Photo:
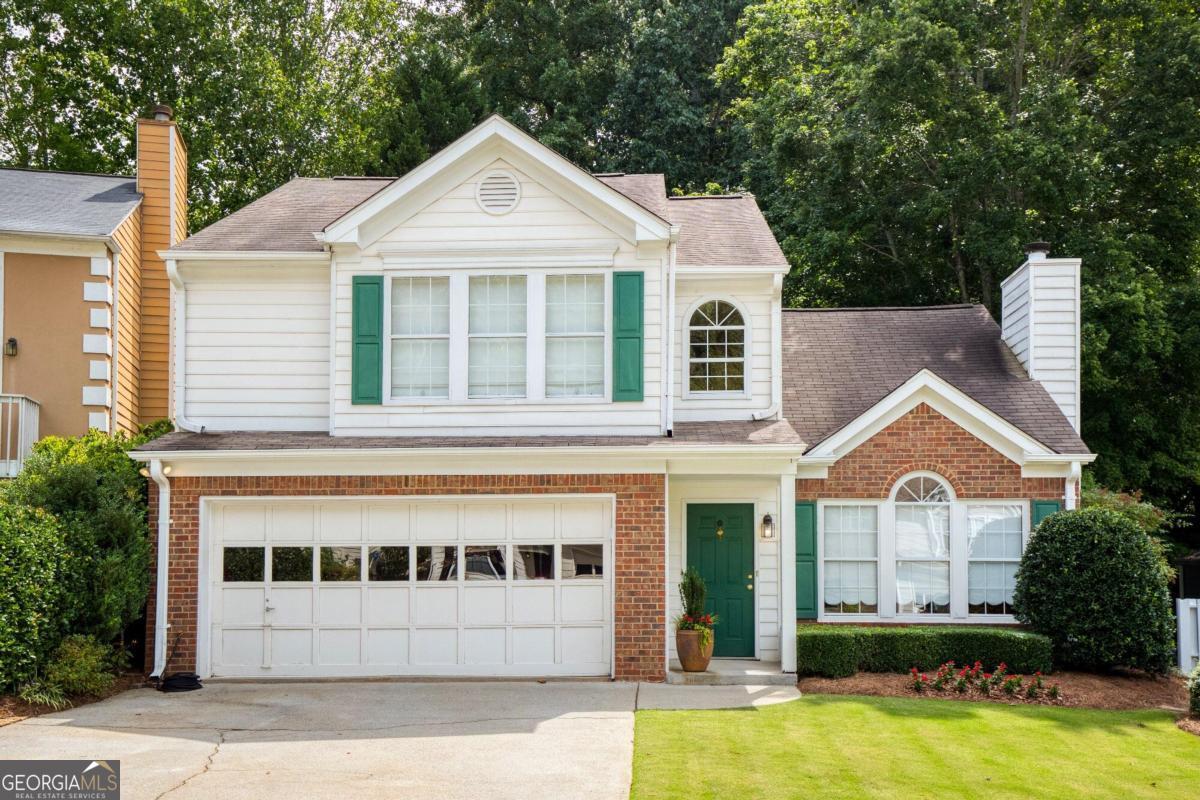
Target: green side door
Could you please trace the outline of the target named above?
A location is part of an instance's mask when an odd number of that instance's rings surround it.
[[[817,535],[816,502],[796,502],[795,566],[796,570],[796,619],[813,620],[817,618],[818,589],[817,584]]]
[[[687,564],[697,569],[707,584],[706,610],[720,617],[715,630],[714,656],[750,658],[755,655],[755,597],[754,548],[755,536],[752,504],[688,504],[687,509]]]

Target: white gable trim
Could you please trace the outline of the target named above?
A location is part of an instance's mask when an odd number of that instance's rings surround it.
[[[471,156],[486,153],[488,160],[503,156],[506,150],[526,157],[533,168],[531,178],[563,183],[575,190],[590,202],[606,208],[631,224],[635,243],[646,241],[669,241],[670,224],[559,155],[499,116],[494,115],[424,162],[326,227],[322,241],[328,244],[353,243],[365,249],[383,232],[363,230],[367,223],[445,173],[460,173],[469,162],[468,174],[474,174],[480,167]]]
[[[805,458],[838,460],[924,402],[932,408],[1014,462],[1023,465],[1029,460],[1092,460],[1087,456],[1069,456],[1057,454],[927,369],[922,369],[865,412],[814,448]]]

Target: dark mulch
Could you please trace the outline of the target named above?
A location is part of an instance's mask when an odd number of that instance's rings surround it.
[[[1061,698],[1052,704],[1060,706],[1117,710],[1161,709],[1182,713],[1188,707],[1185,680],[1180,676],[1154,677],[1135,672],[1102,674],[1063,671],[1044,676],[1046,686],[1057,683],[1061,690]],[[826,694],[846,694],[893,697],[917,697],[924,696],[958,700],[996,702],[1023,705],[1052,702],[1008,696],[997,690],[986,696],[975,691],[959,694],[953,691],[916,693],[907,674],[860,673],[847,678],[834,679],[815,677],[804,677],[797,682],[801,693]]]
[[[25,702],[15,695],[0,695],[0,727],[15,723],[28,718],[67,709],[55,709],[47,706],[33,705]],[[111,690],[101,695],[78,696],[71,698],[72,708],[102,700],[129,689],[145,685],[146,679],[140,674],[127,674],[118,677]]]

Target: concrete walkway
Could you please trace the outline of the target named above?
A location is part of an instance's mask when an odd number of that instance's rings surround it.
[[[302,797],[309,798],[487,798],[625,800],[631,781],[634,708],[709,708],[777,702],[799,696],[793,687],[776,687],[692,687],[600,682],[474,682],[468,683],[340,682],[333,683],[211,684],[199,692],[167,695],[148,689],[131,690],[105,701],[0,728],[0,752],[6,758],[80,758],[121,760],[124,799]]]

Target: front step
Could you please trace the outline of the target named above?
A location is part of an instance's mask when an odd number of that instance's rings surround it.
[[[682,671],[679,661],[672,659],[667,677],[667,683],[682,685],[742,685],[749,686],[794,685],[797,679],[795,673],[782,673],[780,663],[737,659],[712,659],[706,672],[692,673]]]

